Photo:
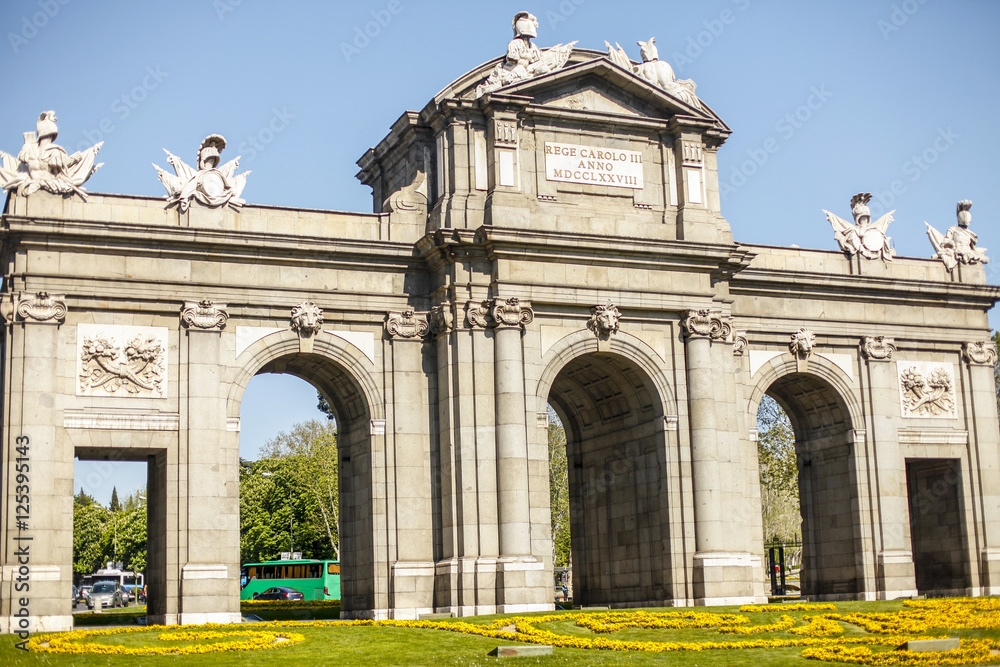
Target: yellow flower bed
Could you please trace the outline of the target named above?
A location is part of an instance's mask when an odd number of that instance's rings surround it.
[[[498,640],[552,645],[561,648],[651,652],[802,648],[804,658],[853,664],[920,666],[1000,663],[1000,641],[989,639],[963,639],[959,650],[935,653],[913,653],[908,651],[876,650],[872,647],[896,648],[908,641],[942,638],[924,634],[930,630],[1000,630],[1000,598],[905,601],[905,609],[895,612],[828,613],[803,616],[804,625],[795,627],[796,620],[783,612],[778,621],[765,625],[749,625],[749,618],[738,614],[697,611],[613,611],[597,613],[574,612],[500,618],[489,623],[475,623],[462,620],[429,621],[375,620],[295,622],[293,628],[386,627],[440,630],[475,635]],[[163,627],[103,629],[37,636],[29,639],[29,648],[42,652],[123,655],[185,654],[266,649],[297,644],[306,639],[301,633],[288,631],[286,620],[252,625],[253,630],[218,624],[170,630]],[[689,641],[685,642],[622,640],[608,635],[626,629],[674,630],[696,628],[714,630],[727,635],[758,635],[783,631],[798,636],[758,637],[728,641]],[[163,642],[200,642],[208,640],[227,640],[208,643],[130,648],[86,641],[91,638],[151,630]],[[569,621],[592,632],[594,636],[571,636],[548,630],[545,624]],[[854,625],[870,633],[862,636],[844,636],[843,622]],[[767,611],[794,611],[795,605],[770,606]],[[834,605],[807,605],[807,610],[826,610]]]
[[[825,610],[836,611],[836,605],[829,603],[795,603],[793,604],[767,605],[745,605],[740,607],[739,611],[745,613],[776,612],[779,609],[784,612],[797,611],[820,611]]]
[[[153,626],[146,628],[113,628],[40,635],[31,638],[27,643],[30,651],[65,654],[130,655],[185,655],[232,651],[260,650],[294,645],[302,642],[306,638],[302,634],[284,631],[272,631],[250,630],[223,624],[208,624],[197,628],[180,631],[168,630],[167,626]],[[158,632],[157,639],[161,641],[199,641],[213,639],[240,638],[234,641],[217,642],[206,644],[190,644],[182,646],[147,646],[131,648],[125,646],[83,641],[91,638],[142,632]]]
[[[744,635],[755,634],[759,634],[782,631],[790,629],[796,623],[795,619],[787,615],[782,615],[777,622],[765,625],[728,627],[720,628],[719,632],[723,633]]]

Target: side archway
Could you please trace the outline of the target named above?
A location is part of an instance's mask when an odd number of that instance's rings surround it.
[[[618,606],[662,605],[675,598],[674,587],[679,578],[673,556],[681,551],[672,547],[670,525],[680,525],[679,508],[668,500],[674,491],[668,481],[680,474],[675,452],[677,435],[667,427],[676,425],[674,397],[658,354],[637,338],[621,333],[601,345],[590,331],[580,331],[557,342],[545,355],[536,395],[541,411],[549,403],[558,414],[566,430],[574,600],[580,604],[608,604]]]
[[[238,419],[242,397],[249,382],[256,375],[264,373],[290,374],[311,383],[326,399],[336,417],[339,458],[340,491],[341,601],[342,617],[371,616],[374,611],[387,606],[386,594],[379,582],[380,565],[375,550],[377,528],[384,524],[376,514],[373,479],[377,478],[375,451],[383,446],[384,404],[373,375],[374,366],[363,352],[346,340],[332,334],[322,333],[314,337],[311,352],[301,352],[299,336],[291,330],[268,335],[253,343],[238,356],[227,402],[227,416]]]
[[[853,599],[865,594],[864,539],[860,502],[863,479],[863,455],[856,451],[856,444],[863,441],[861,405],[852,386],[853,382],[842,369],[819,356],[811,357],[805,370],[792,355],[785,353],[762,366],[751,380],[752,389],[748,406],[748,423],[755,424],[760,403],[765,394],[773,398],[787,414],[794,432],[802,528],[803,556],[801,574],[802,594],[827,599]]]

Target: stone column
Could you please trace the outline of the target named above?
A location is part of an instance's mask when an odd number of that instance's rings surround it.
[[[881,544],[877,554],[876,575],[876,595],[878,599],[894,599],[917,594],[912,553],[908,539],[909,508],[905,461],[899,446],[894,422],[885,415],[878,415],[874,399],[870,407],[871,421],[868,439],[875,459],[879,512],[878,527],[881,537]],[[893,338],[865,337],[862,341],[862,354],[866,361],[870,397],[889,396],[896,394],[897,377],[891,362],[896,348]]]
[[[963,347],[963,358],[968,368],[969,388],[966,392],[967,399],[971,405],[970,448],[970,475],[977,476],[982,500],[976,499],[984,509],[982,521],[982,549],[980,555],[980,583],[983,595],[1000,595],[1000,434],[997,429],[997,409],[995,393],[994,366],[997,361],[997,353],[993,340],[966,342]],[[975,571],[976,567],[970,567],[970,571]]]
[[[186,426],[182,439],[183,460],[167,463],[180,466],[181,488],[187,487],[187,512],[180,522],[180,530],[187,532],[176,561],[181,565],[179,584],[180,598],[178,622],[182,624],[214,622],[237,623],[241,621],[239,597],[239,501],[238,452],[227,437],[226,400],[219,372],[222,354],[221,336],[228,320],[226,305],[204,300],[198,302],[185,302],[180,318],[187,328],[187,384],[182,408]]]
[[[413,620],[420,615],[433,612],[434,575],[430,439],[428,424],[427,386],[423,370],[424,338],[428,330],[427,314],[407,310],[402,312],[389,312],[385,326],[392,355],[392,371],[391,416],[393,427],[387,447],[391,442],[394,483],[389,495],[394,498],[395,530],[395,559],[391,563],[392,581],[389,613],[391,618]]]
[[[495,343],[496,431],[497,435],[498,499],[500,554],[505,557],[530,555],[530,525],[528,488],[526,414],[521,336],[522,326],[532,321],[533,315],[530,303],[511,298],[506,300],[496,299],[492,307]]]
[[[727,502],[738,502],[739,494],[727,493],[726,489],[742,472],[738,457],[732,457],[720,449],[720,444],[743,441],[732,437],[732,427],[718,424],[717,411],[720,402],[725,409],[729,391],[723,383],[735,381],[735,376],[715,367],[712,348],[716,344],[731,342],[732,326],[728,318],[706,309],[690,312],[682,324],[686,334],[685,350],[690,427],[696,550],[693,565],[694,596],[696,605],[740,604],[757,601],[754,595],[754,556],[747,551],[747,530],[734,517],[738,517],[740,508],[727,506]]]
[[[10,633],[72,630],[71,604],[66,592],[72,584],[73,446],[62,437],[62,411],[58,401],[67,372],[60,367],[60,340],[67,311],[64,296],[43,293],[19,295],[13,304],[3,303],[8,328],[5,342],[8,404],[4,415],[2,487],[0,524],[5,535],[0,582],[0,633]]]

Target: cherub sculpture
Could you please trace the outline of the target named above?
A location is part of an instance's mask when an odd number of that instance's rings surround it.
[[[211,134],[202,142],[197,155],[197,169],[192,168],[175,155],[164,149],[168,156],[168,163],[174,168],[176,175],[172,175],[153,163],[160,179],[167,191],[168,207],[178,203],[180,212],[184,212],[189,208],[192,198],[209,207],[216,207],[228,204],[238,209],[246,202],[241,197],[249,171],[237,175],[234,173],[239,164],[239,156],[219,167],[221,151],[227,146],[225,138],[217,134]]]
[[[851,203],[855,225],[828,211],[824,211],[835,232],[835,238],[843,251],[850,255],[860,254],[867,259],[881,259],[886,262],[891,262],[895,252],[891,245],[891,240],[886,234],[888,226],[893,220],[893,210],[884,215],[872,224],[868,203],[873,196],[869,193],[858,193],[852,198]]]
[[[647,42],[637,41],[643,62],[639,64],[632,63],[623,48],[617,42],[614,48],[605,40],[610,60],[621,67],[636,74],[650,83],[658,87],[687,104],[696,108],[700,107],[700,102],[696,94],[696,84],[691,79],[677,80],[673,70],[669,63],[659,60],[654,38],[650,38]]]
[[[46,111],[40,114],[36,127],[37,132],[24,132],[24,145],[16,158],[1,150],[0,185],[8,191],[16,190],[18,195],[28,196],[40,189],[56,194],[69,195],[75,193],[86,201],[86,195],[82,185],[104,163],[94,164],[97,155],[104,142],[98,143],[85,151],[68,154],[66,150],[54,142],[58,135],[57,118],[54,111]]]
[[[935,257],[942,260],[949,272],[953,271],[958,264],[967,264],[988,263],[989,259],[986,255],[986,248],[977,248],[978,235],[968,229],[971,219],[970,209],[973,203],[969,200],[963,200],[958,202],[956,211],[958,224],[952,227],[943,235],[925,221],[928,236],[936,252]]]
[[[494,68],[486,81],[477,86],[476,98],[505,86],[562,68],[568,60],[576,41],[566,44],[560,44],[543,51],[529,41],[537,36],[538,22],[536,17],[528,12],[517,12],[513,20],[514,39],[509,43],[505,59]]]

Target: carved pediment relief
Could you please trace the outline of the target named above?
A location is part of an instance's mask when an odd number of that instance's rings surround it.
[[[572,90],[564,94],[560,93],[554,94],[550,100],[536,98],[536,101],[548,106],[560,107],[570,109],[641,116],[648,116],[649,109],[638,109],[634,103],[632,104],[616,95],[613,91],[603,90],[598,86],[592,84],[580,89]]]

